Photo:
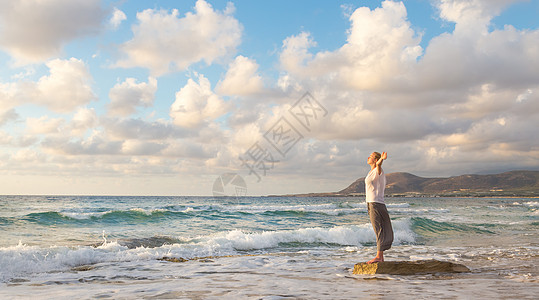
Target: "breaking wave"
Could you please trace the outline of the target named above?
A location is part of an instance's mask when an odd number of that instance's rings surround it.
[[[0,248],[0,281],[4,282],[17,277],[37,273],[57,271],[65,271],[75,267],[100,263],[145,260],[153,260],[165,257],[181,257],[187,259],[198,257],[234,255],[251,251],[298,251],[307,247],[323,247],[362,246],[374,244],[375,238],[370,224],[339,226],[328,228],[319,227],[290,230],[251,232],[236,230],[221,232],[209,235],[189,238],[179,237],[163,237],[137,238],[103,242],[93,246],[77,246],[73,247],[61,246],[40,247],[27,245],[20,243],[16,246]],[[393,221],[395,236],[395,245],[415,242],[415,237],[410,218]]]

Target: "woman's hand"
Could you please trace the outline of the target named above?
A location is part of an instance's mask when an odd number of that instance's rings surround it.
[[[387,152],[382,152],[380,159],[384,160],[387,159]]]

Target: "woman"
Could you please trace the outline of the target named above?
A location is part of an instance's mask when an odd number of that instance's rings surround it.
[[[390,219],[384,200],[384,193],[386,182],[385,175],[381,167],[383,160],[387,159],[387,155],[386,151],[381,154],[377,152],[373,152],[368,158],[367,163],[371,166],[371,170],[365,178],[365,189],[368,212],[376,237],[377,247],[377,254],[375,258],[366,263],[384,262],[383,252],[391,248],[391,245],[393,241],[393,232]]]

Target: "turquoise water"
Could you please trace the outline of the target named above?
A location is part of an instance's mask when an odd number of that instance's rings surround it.
[[[233,298],[265,298],[346,299],[369,298],[373,295],[404,298],[433,297],[509,298],[534,299],[539,292],[539,200],[508,198],[387,198],[387,202],[395,233],[394,247],[386,252],[386,260],[440,259],[465,264],[471,269],[471,273],[452,275],[391,276],[383,275],[361,276],[350,273],[354,264],[371,259],[375,253],[375,240],[362,198],[243,197],[239,198],[184,197],[23,196],[0,196],[0,298],[24,298],[38,293],[45,298]],[[182,263],[163,261],[163,256],[188,260]]]

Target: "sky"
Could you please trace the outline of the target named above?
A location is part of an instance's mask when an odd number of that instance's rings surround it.
[[[237,185],[245,195],[263,195],[339,191],[370,171],[366,161],[372,151],[387,151],[384,172],[406,172],[425,177],[443,177],[467,174],[493,174],[513,170],[539,170],[539,0],[517,0],[289,1],[228,1],[30,0],[20,1],[0,0],[0,194],[105,195],[213,195],[224,180],[226,194],[233,194]]]

